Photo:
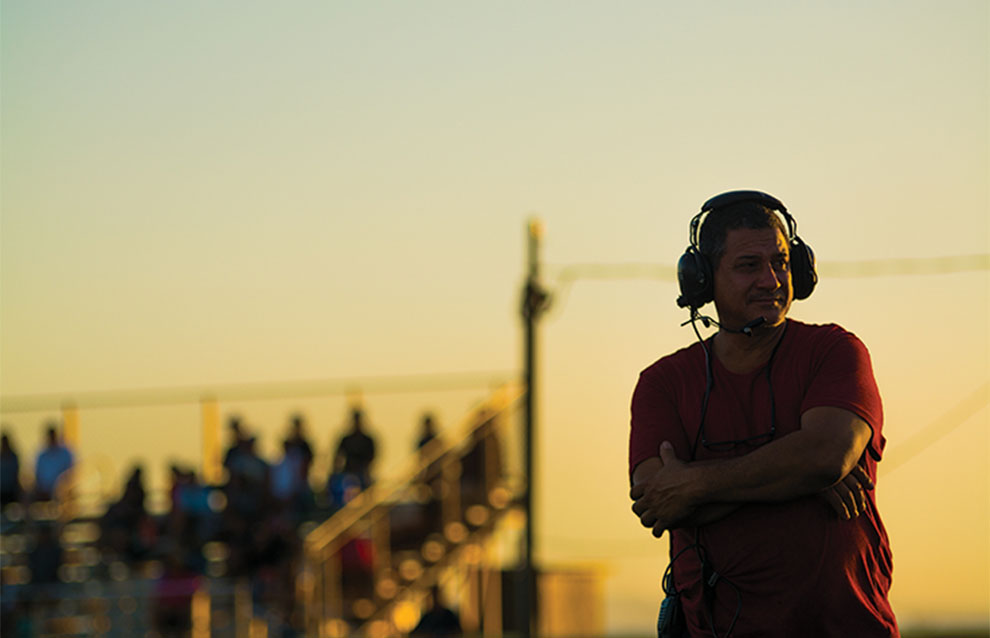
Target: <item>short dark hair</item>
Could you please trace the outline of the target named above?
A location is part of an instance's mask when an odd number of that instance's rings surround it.
[[[699,234],[699,251],[710,260],[713,269],[717,268],[725,250],[726,239],[729,231],[739,229],[778,229],[784,237],[788,238],[788,232],[780,217],[771,209],[754,201],[742,201],[712,210],[704,219]]]

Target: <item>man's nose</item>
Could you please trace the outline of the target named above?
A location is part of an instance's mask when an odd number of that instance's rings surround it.
[[[781,286],[782,274],[777,272],[772,263],[767,263],[762,270],[758,283],[759,286],[766,289],[775,290]]]

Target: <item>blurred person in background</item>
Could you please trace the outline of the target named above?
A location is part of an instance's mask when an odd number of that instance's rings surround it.
[[[20,478],[20,464],[19,457],[8,434],[4,432],[0,438],[0,508],[4,508],[11,503],[21,502],[23,493]]]
[[[376,454],[376,444],[374,438],[365,430],[365,418],[364,411],[358,407],[354,407],[351,412],[351,428],[348,433],[341,438],[337,447],[336,456],[342,456],[344,464],[343,472],[357,476],[361,483],[362,489],[366,489],[373,481],[371,470]]]
[[[236,450],[232,453],[228,471],[229,483],[238,485],[244,490],[250,493],[254,499],[263,500],[269,495],[270,465],[257,453],[257,436],[249,436],[243,436],[238,440]]]
[[[361,477],[345,470],[346,458],[342,453],[338,452],[334,458],[334,464],[327,481],[326,494],[328,501],[327,505],[331,515],[351,501],[362,489]]]
[[[300,471],[303,481],[308,484],[310,472],[314,458],[314,453],[305,431],[305,420],[302,414],[297,413],[292,416],[290,420],[290,434],[288,438],[288,442],[293,449],[297,452],[301,460]]]
[[[137,464],[130,473],[120,498],[109,505],[100,522],[101,528],[101,545],[116,557],[122,558],[131,563],[148,557],[156,542],[158,534],[157,525],[145,507],[146,493],[143,480],[143,468]]]
[[[236,458],[243,450],[242,444],[246,438],[246,434],[242,426],[241,419],[238,415],[233,415],[228,418],[228,428],[230,439],[228,446],[224,453],[222,465],[228,474],[228,481],[231,467],[234,463]]]
[[[205,558],[202,552],[204,544],[220,533],[220,522],[210,505],[210,498],[213,488],[202,483],[195,471],[172,464],[170,469],[172,477],[171,493],[171,507],[167,515],[159,544],[169,547],[171,551],[183,551],[182,561],[188,567],[201,571],[205,569]]]
[[[45,442],[43,448],[37,456],[35,467],[35,499],[41,501],[49,501],[55,499],[58,482],[70,471],[74,464],[74,458],[72,453],[59,437],[57,429],[54,423],[48,423],[45,428]]]
[[[271,466],[270,477],[270,485],[271,493],[278,511],[283,514],[287,515],[289,520],[296,524],[300,521],[310,506],[312,499],[312,492],[308,484],[304,470],[306,462],[300,450],[289,438],[283,441],[283,453],[280,459]]]
[[[431,588],[430,601],[430,606],[422,615],[418,623],[410,635],[417,638],[451,638],[462,635],[462,629],[459,617],[453,610],[445,606],[441,598],[441,592],[439,587],[435,586]]]
[[[300,519],[310,517],[316,505],[315,495],[310,482],[311,472],[315,456],[306,431],[305,419],[301,413],[295,413],[290,420],[290,434],[287,441],[291,449],[300,461],[298,470],[299,476],[298,490],[295,501],[296,514]]]

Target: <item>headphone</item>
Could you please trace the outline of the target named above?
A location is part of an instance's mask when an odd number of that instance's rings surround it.
[[[693,217],[690,223],[690,245],[678,261],[677,270],[680,295],[676,301],[679,307],[699,308],[714,299],[713,267],[708,257],[701,253],[699,241],[701,219],[709,212],[741,202],[753,202],[778,212],[786,223],[794,299],[799,300],[809,297],[817,284],[818,278],[815,268],[814,252],[796,234],[796,222],[781,201],[766,193],[752,190],[739,190],[724,193],[711,198],[702,205],[700,212]]]

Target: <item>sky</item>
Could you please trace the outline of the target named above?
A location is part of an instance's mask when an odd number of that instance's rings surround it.
[[[543,277],[554,304],[539,328],[538,554],[546,563],[595,565],[604,568],[610,633],[650,632],[667,545],[639,527],[627,500],[628,403],[639,370],[693,339],[671,277],[565,278],[565,268],[578,264],[659,264],[669,273],[688,241],[687,222],[709,196],[736,188],[764,189],[784,201],[821,265],[822,281],[810,299],[795,304],[790,316],[814,323],[837,322],[858,335],[869,346],[885,406],[888,446],[877,495],[896,558],[892,602],[903,623],[932,624],[986,619],[990,604],[990,456],[986,384],[990,375],[990,282],[986,271],[870,277],[825,277],[833,263],[986,255],[990,250],[990,17],[983,1],[834,3],[516,2],[486,3],[30,2],[0,1],[0,393],[5,397],[180,387],[196,392],[237,384],[475,372],[487,377],[518,374],[522,361],[519,303],[528,219],[543,221]],[[197,459],[199,406],[192,404],[151,411],[83,410],[81,450],[106,478],[137,458],[162,471],[165,454]],[[368,397],[371,420],[386,443],[386,465],[404,457],[420,411],[433,408],[449,427],[485,392],[481,389]],[[221,411],[243,413],[274,447],[292,405],[228,402]],[[306,403],[316,441],[327,449],[344,421],[344,397]],[[24,457],[33,458],[43,414],[3,413]],[[958,419],[952,409],[961,404],[976,406]]]

